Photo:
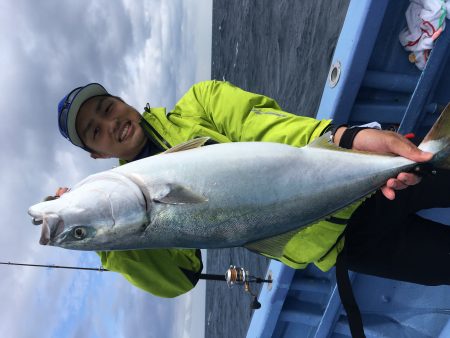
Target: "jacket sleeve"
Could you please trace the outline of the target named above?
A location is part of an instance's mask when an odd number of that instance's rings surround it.
[[[133,285],[159,297],[172,298],[187,292],[195,286],[198,280],[203,267],[202,263],[200,250],[190,249],[146,249],[142,250],[112,251],[98,252],[99,253],[103,267],[111,271],[119,272]]]
[[[232,142],[245,141],[266,141],[290,144],[296,146],[304,146],[322,133],[331,121],[327,120],[320,121],[312,118],[287,113],[280,108],[276,101],[266,96],[245,91],[227,82],[217,81],[205,81],[192,86],[186,94],[177,104],[173,112],[171,112],[184,119],[191,119],[197,124],[209,129],[213,129],[219,133],[226,136]]]

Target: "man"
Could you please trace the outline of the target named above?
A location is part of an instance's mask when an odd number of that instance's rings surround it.
[[[332,130],[334,143],[349,148],[368,151],[397,154],[418,162],[430,160],[432,154],[421,151],[405,138],[395,133],[374,129],[333,127],[330,120],[320,121],[306,117],[293,115],[283,111],[275,101],[265,96],[246,92],[226,82],[206,81],[195,85],[182,97],[173,110],[168,112],[163,108],[150,108],[148,103],[143,115],[120,98],[111,95],[100,85],[95,83],[75,89],[63,98],[58,107],[59,128],[63,136],[77,146],[89,152],[92,158],[118,158],[122,164],[156,154],[178,144],[197,137],[207,136],[214,142],[267,141],[284,143],[300,147],[305,145],[328,130]],[[334,214],[332,220],[319,222],[302,230],[287,243],[281,257],[275,257],[269,252],[260,252],[266,256],[277,259],[294,268],[304,268],[308,263],[313,263],[325,271],[335,265],[338,255],[344,248],[343,234],[347,223],[352,231],[345,234],[350,244],[345,244],[349,259],[349,267],[356,271],[427,284],[434,283],[434,276],[430,280],[416,280],[416,276],[408,270],[402,270],[402,260],[410,255],[409,248],[424,239],[419,229],[423,221],[417,220],[419,230],[412,237],[405,251],[397,252],[396,245],[404,242],[388,241],[388,248],[380,247],[391,230],[390,226],[399,228],[401,234],[405,220],[402,213],[390,223],[383,219],[384,229],[377,233],[377,222],[378,205],[383,204],[383,208],[392,208],[389,204],[396,196],[396,191],[418,183],[421,178],[409,173],[400,173],[397,178],[389,180],[379,193],[364,203],[359,202]],[[188,291],[195,286],[202,267],[200,250],[172,249],[163,249],[99,252],[104,267],[121,273],[133,284],[158,296],[173,297]],[[431,236],[441,236],[443,248],[450,237],[450,232],[439,227],[439,231]],[[402,198],[398,206],[393,212],[409,203],[407,198]],[[386,266],[393,255],[397,257],[395,266]],[[426,242],[431,248],[435,240],[431,237]],[[372,251],[366,252],[365,248],[370,246]],[[378,259],[380,251],[385,258]],[[436,259],[425,255],[424,259]],[[373,222],[366,222],[368,218]]]

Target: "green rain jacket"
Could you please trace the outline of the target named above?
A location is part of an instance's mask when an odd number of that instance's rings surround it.
[[[247,92],[227,82],[215,81],[205,81],[195,85],[181,98],[172,111],[168,112],[163,108],[146,108],[143,114],[144,120],[141,124],[148,136],[163,149],[199,137],[207,136],[218,142],[233,142],[266,141],[283,143],[299,147],[304,146],[323,133],[332,121],[328,120],[320,121],[312,118],[294,115],[283,111],[274,100],[262,95]],[[163,297],[174,297],[186,292],[194,287],[202,267],[199,250],[189,249],[151,249],[145,250],[99,252],[103,266],[107,269],[121,273],[129,282],[155,295]],[[305,268],[309,263],[313,263],[324,271],[329,270],[335,263],[337,255],[343,247],[342,233],[348,220],[358,204],[355,204],[334,214],[331,221],[322,221],[302,229],[285,245],[282,256],[274,256],[269,252],[259,252],[266,256],[280,261],[293,268]]]

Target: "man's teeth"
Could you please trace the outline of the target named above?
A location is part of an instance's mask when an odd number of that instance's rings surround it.
[[[123,141],[127,134],[129,129],[129,124],[127,124],[123,130],[122,132],[119,140],[120,142]]]

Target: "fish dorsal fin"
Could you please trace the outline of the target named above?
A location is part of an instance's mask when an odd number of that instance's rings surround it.
[[[280,257],[283,255],[283,251],[284,247],[302,228],[287,232],[283,234],[252,242],[246,244],[243,246],[251,251],[268,255],[274,257]]]
[[[187,188],[181,185],[168,183],[169,184],[162,184],[157,186],[151,194],[151,197],[154,202],[166,204],[190,204],[203,203],[208,201],[208,199],[200,194],[198,194]]]
[[[187,150],[192,149],[198,148],[204,145],[210,138],[208,137],[199,137],[201,138],[196,138],[182,143],[175,146],[162,153],[164,154],[173,153]]]

